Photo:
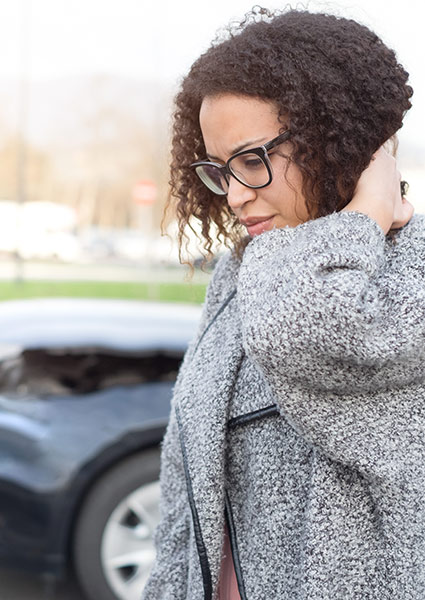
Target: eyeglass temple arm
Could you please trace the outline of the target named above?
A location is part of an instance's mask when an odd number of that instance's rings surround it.
[[[281,143],[289,137],[291,133],[289,129],[287,129],[276,137],[264,145],[265,150],[269,150],[271,149],[280,143]]]

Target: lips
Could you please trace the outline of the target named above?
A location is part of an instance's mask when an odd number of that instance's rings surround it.
[[[245,219],[240,219],[240,222],[247,228],[248,234],[252,237],[259,235],[265,231],[272,229],[274,215],[270,217],[253,217]]]

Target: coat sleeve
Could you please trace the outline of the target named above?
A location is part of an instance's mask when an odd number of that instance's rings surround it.
[[[234,278],[230,274],[237,272],[238,264],[234,256],[229,252],[219,260],[207,289],[206,296],[197,332],[189,346],[180,369],[174,390],[169,421],[162,446],[160,481],[160,520],[155,532],[156,559],[143,593],[141,600],[180,600],[187,597],[188,562],[189,558],[189,542],[191,527],[191,516],[187,488],[175,409],[179,396],[179,390],[185,386],[185,375],[190,369],[191,358],[200,337],[222,302],[234,286]]]
[[[301,435],[334,459],[366,468],[385,469],[397,453],[405,452],[414,461],[424,460],[423,391],[425,348],[425,246],[423,220],[415,221],[392,250],[393,260],[388,264],[387,240],[379,226],[365,214],[344,211],[311,221],[294,228],[277,229],[254,238],[246,249],[240,270],[237,296],[242,322],[242,334],[245,351],[260,368],[275,395],[279,408]]]

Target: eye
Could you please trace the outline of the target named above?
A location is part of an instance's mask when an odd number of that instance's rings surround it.
[[[243,157],[243,167],[246,169],[253,170],[258,169],[263,167],[263,162],[258,156],[254,155],[247,155]]]

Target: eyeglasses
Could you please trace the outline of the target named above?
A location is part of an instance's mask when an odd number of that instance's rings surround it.
[[[225,195],[228,193],[230,177],[231,175],[240,183],[247,187],[257,189],[268,186],[272,182],[273,176],[272,167],[268,153],[273,148],[287,140],[290,136],[290,130],[287,130],[262,146],[241,151],[231,156],[224,165],[208,161],[199,161],[191,164],[190,167],[195,169],[195,172],[208,189],[218,195]]]

